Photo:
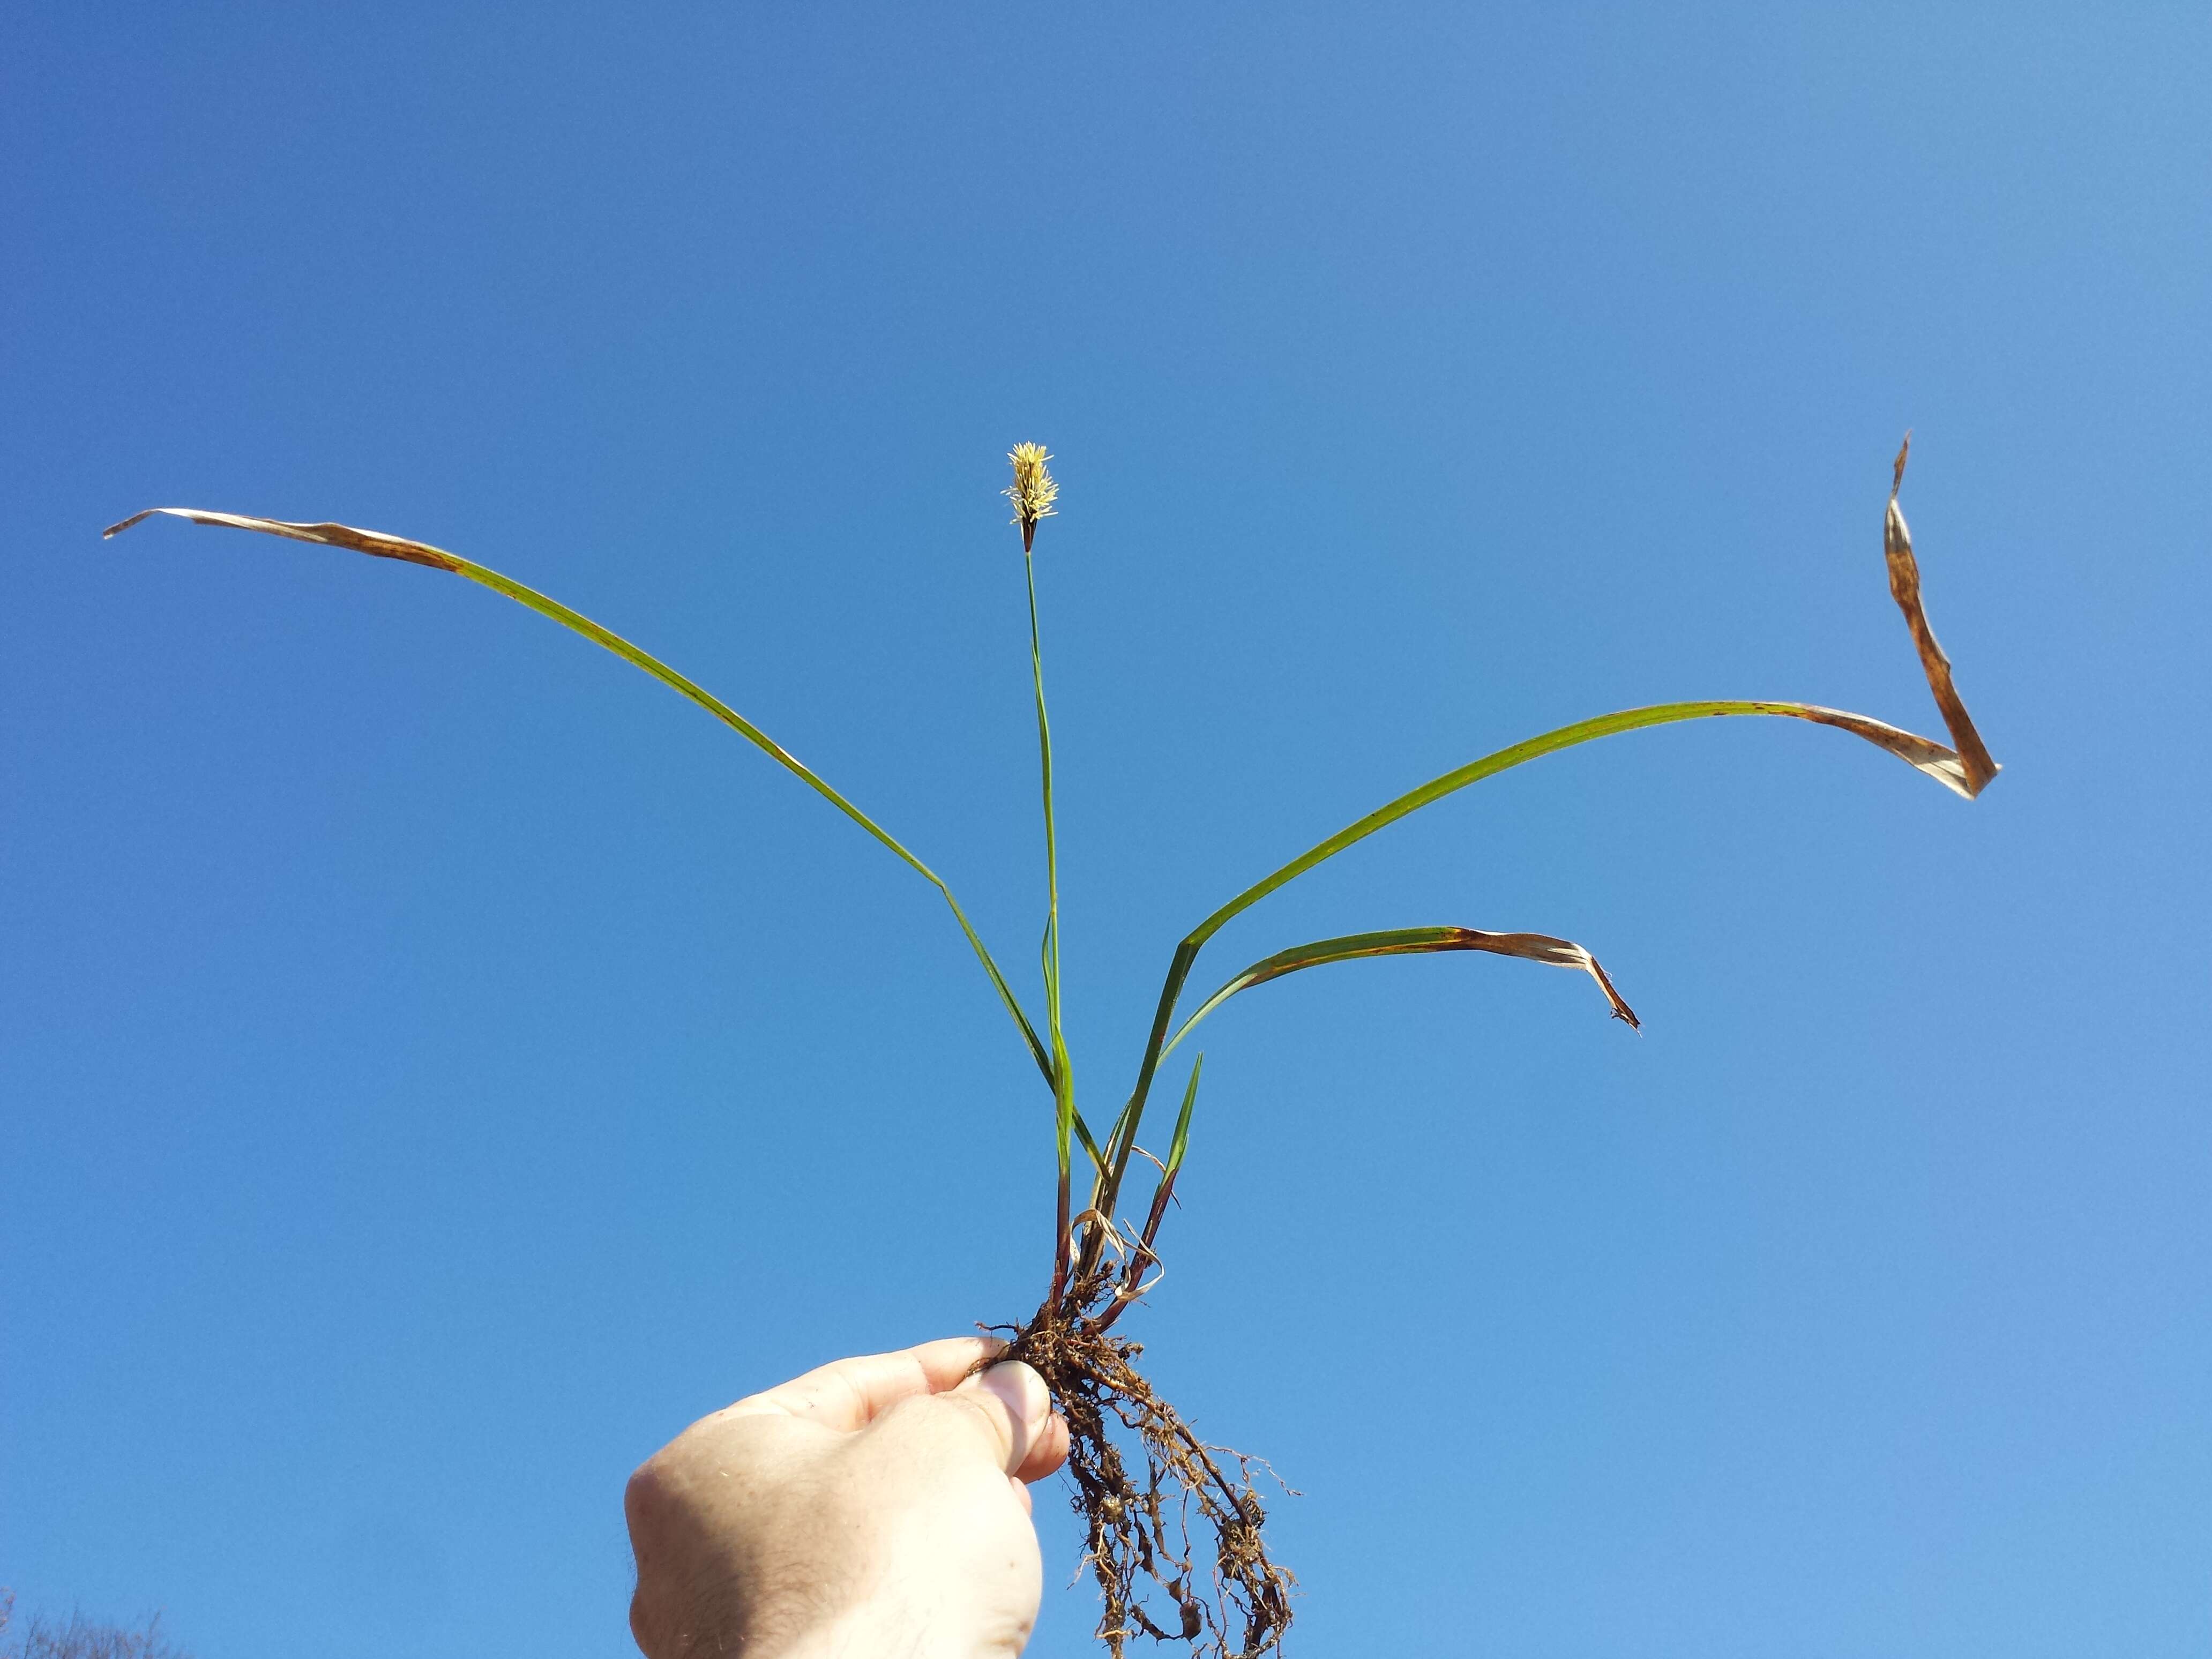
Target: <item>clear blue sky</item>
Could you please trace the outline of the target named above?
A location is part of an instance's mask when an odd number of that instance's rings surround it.
[[[0,576],[0,1575],[32,1607],[165,1608],[202,1659],[624,1652],[623,1475],[691,1417],[817,1360],[1021,1316],[1043,1290],[1051,1183],[1048,1099],[934,896],[787,776],[647,678],[496,597],[418,569],[178,525],[98,542],[109,520],[160,502],[365,524],[440,542],[544,588],[657,650],[760,720],[939,864],[1006,957],[1028,967],[1042,913],[1017,540],[997,495],[1012,441],[1053,447],[1065,509],[1039,544],[1062,781],[1066,949],[1078,1073],[1094,1109],[1124,1090],[1172,940],[1246,881],[1405,787],[1510,740],[1607,708],[1692,696],[1800,696],[1937,729],[1881,573],[1880,513],[1899,433],[1934,620],[2005,775],[1972,806],[1836,732],[1748,721],[1628,736],[1498,780],[1377,839],[1237,925],[1217,969],[1318,934],[1423,921],[1565,933],[1595,948],[1647,1023],[1637,1038],[1569,975],[1472,957],[1346,967],[1257,990],[1212,1023],[1203,1109],[1158,1304],[1134,1322],[1156,1376],[1211,1436],[1267,1454],[1305,1496],[1277,1513],[1308,1652],[1753,1656],[2202,1655],[2212,1633],[2212,1100],[2205,1085],[2212,21],[2201,6],[925,8],[19,6],[0,76],[0,466],[9,507]],[[1089,1652],[1073,1527],[1048,1492],[1042,1656]]]

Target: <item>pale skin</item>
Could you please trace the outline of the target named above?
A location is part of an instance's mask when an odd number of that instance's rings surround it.
[[[955,1338],[829,1364],[700,1419],[639,1468],[624,1500],[639,1577],[630,1613],[633,1632],[647,1659],[732,1654],[758,1659],[994,1659],[1021,1653],[1033,1628],[1042,1591],[1042,1565],[1027,1484],[1056,1471],[1067,1455],[1067,1434],[1037,1373],[1018,1361],[987,1365],[1004,1346],[993,1339]]]

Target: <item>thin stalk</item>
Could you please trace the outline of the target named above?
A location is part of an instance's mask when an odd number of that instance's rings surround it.
[[[1024,558],[1031,641],[1032,671],[1039,743],[1041,788],[1048,879],[1048,909],[1042,950],[1048,1040],[1050,1045],[1050,1077],[1054,1096],[1058,1188],[1052,1284],[1046,1306],[1057,1306],[1066,1284],[1071,1204],[1072,1144],[1076,1117],[1071,1064],[1066,1043],[1062,1016],[1056,836],[1052,745],[1042,667],[1041,634],[1030,534],[1025,533]]]

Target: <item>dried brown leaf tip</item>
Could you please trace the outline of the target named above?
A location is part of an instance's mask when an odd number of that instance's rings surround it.
[[[143,510],[103,530],[103,538],[112,538],[149,518],[163,514],[204,526],[235,527],[295,540],[354,550],[374,556],[398,560],[454,574],[463,574],[468,562],[425,543],[331,522],[295,522],[185,507],[159,507]]]
[[[1884,549],[1892,595],[1905,617],[1929,687],[1954,744],[1967,797],[1978,795],[2000,770],[1980,738],[1954,684],[1951,665],[1928,623],[1921,589],[1921,578],[1910,533],[1897,499],[1909,455],[1911,434],[1908,430],[1893,464],[1893,487],[1885,514]]]
[[[1613,1017],[1627,1024],[1632,1030],[1640,1030],[1641,1020],[1626,1002],[1597,959],[1584,947],[1570,940],[1532,933],[1495,933],[1469,929],[1456,929],[1453,931],[1462,937],[1456,948],[1476,950],[1586,972],[1595,980],[1609,1003]]]
[[[1036,525],[1044,517],[1054,516],[1058,488],[1047,466],[1051,457],[1042,445],[1026,442],[1017,445],[1007,455],[1013,470],[1013,483],[1004,493],[1014,505],[1015,516],[1012,521],[1022,529],[1025,554],[1031,550]]]

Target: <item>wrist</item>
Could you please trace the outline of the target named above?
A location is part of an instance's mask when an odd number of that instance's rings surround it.
[[[1034,1617],[994,1617],[988,1610],[943,1603],[926,1593],[917,1598],[881,1589],[876,1594],[801,1627],[790,1626],[772,1641],[755,1638],[758,1645],[732,1644],[726,1651],[747,1659],[1017,1659],[1026,1645]]]
[[[728,1603],[703,1605],[673,1638],[647,1648],[648,1659],[972,1659],[983,1650],[945,1642],[928,1614],[869,1603],[837,1608],[809,1607],[794,1597],[754,1611],[750,1617]]]
[[[926,1625],[884,1618],[870,1609],[858,1609],[782,1643],[734,1650],[750,1659],[964,1659],[931,1644]]]

